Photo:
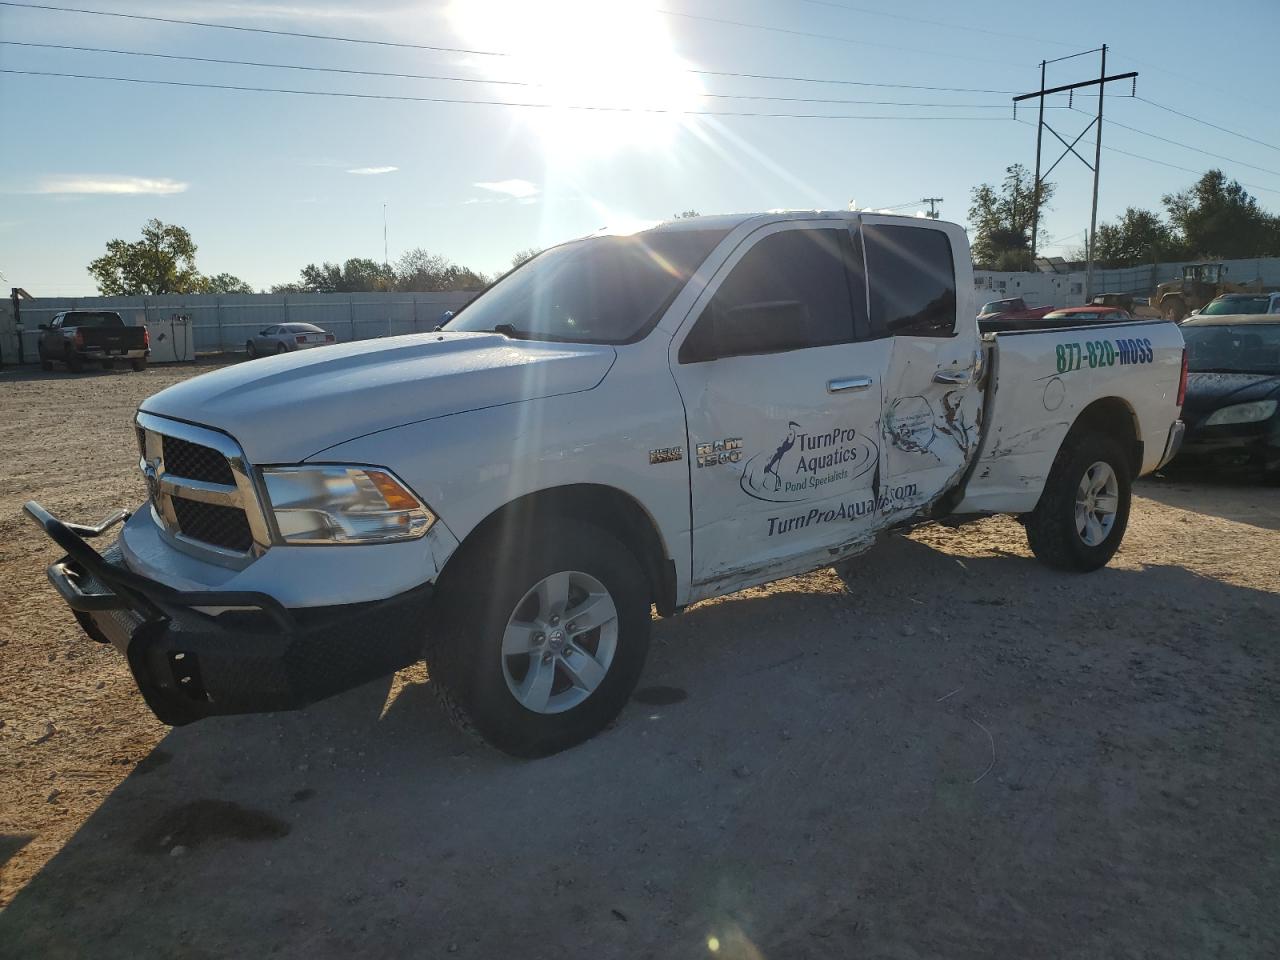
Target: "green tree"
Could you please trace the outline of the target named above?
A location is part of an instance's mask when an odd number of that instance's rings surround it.
[[[198,284],[198,292],[209,294],[251,294],[255,292],[251,285],[235,276],[225,272],[214,276],[200,277]]]
[[[384,291],[392,289],[394,284],[394,274],[385,266],[367,258],[350,258],[340,265],[327,261],[319,265],[309,264],[302,269],[300,282],[297,286],[297,291],[284,289],[290,285],[284,285],[280,288],[273,288],[273,292],[299,292],[338,293]]]
[[[106,253],[89,264],[88,271],[95,281],[101,294],[106,296],[131,295],[185,294],[199,292],[200,276],[195,265],[196,245],[185,228],[151,219],[142,226],[142,240],[131,242],[115,238],[106,244]]]
[[[1181,237],[1188,256],[1199,258],[1245,258],[1280,254],[1280,219],[1265,212],[1239,182],[1227,179],[1221,170],[1213,169],[1207,172],[1189,189],[1162,197],[1171,223]]]
[[[536,256],[541,252],[541,248],[533,247],[517,250],[511,258],[511,268],[516,269]]]
[[[444,256],[431,253],[420,247],[408,251],[399,258],[394,269],[394,283],[396,289],[404,291],[452,291],[482,289],[488,282],[486,276],[467,267],[455,264]]]
[[[1006,168],[1004,181],[997,187],[986,183],[972,189],[969,220],[974,230],[972,249],[975,265],[983,269],[1007,271],[1031,269],[1030,246],[1031,228],[1037,206],[1042,220],[1056,189],[1056,184],[1042,183],[1037,191],[1033,188],[1033,175],[1020,163]]]
[[[1151,211],[1129,207],[1115,223],[1099,225],[1096,237],[1095,261],[1105,267],[1126,267],[1182,258],[1183,249],[1172,228],[1162,220],[1158,214]]]

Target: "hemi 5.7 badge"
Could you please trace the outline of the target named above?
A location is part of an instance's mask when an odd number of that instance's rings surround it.
[[[673,446],[651,450],[649,454],[649,461],[651,465],[678,461],[683,458],[683,446]]]

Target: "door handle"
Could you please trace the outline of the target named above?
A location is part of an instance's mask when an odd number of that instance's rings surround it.
[[[940,370],[936,372],[933,377],[934,382],[942,384],[957,385],[967,385],[972,381],[973,375],[971,370],[966,369],[960,370],[944,371]]]
[[[854,376],[829,380],[827,387],[829,393],[849,392],[862,391],[868,389],[874,385],[875,381],[873,377],[867,376]]]

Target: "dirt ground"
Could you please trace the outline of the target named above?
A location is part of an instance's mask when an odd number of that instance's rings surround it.
[[[141,499],[129,418],[142,397],[200,370],[196,367],[80,375],[0,372],[0,904],[0,957],[438,956],[492,957],[1272,957],[1280,955],[1280,675],[1280,489],[1241,484],[1143,481],[1123,549],[1109,568],[1085,577],[1052,572],[1030,559],[1020,526],[1004,518],[892,537],[840,575],[830,569],[693,607],[685,616],[656,623],[652,655],[638,694],[612,729],[584,746],[544,761],[516,762],[456,735],[433,705],[425,672],[415,669],[296,714],[218,719],[171,731],[146,712],[118,655],[86,640],[42,576],[58,551],[18,514],[30,496],[70,518],[90,519]]]

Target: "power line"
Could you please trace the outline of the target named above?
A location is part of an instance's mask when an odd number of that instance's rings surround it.
[[[51,77],[177,87],[369,100],[497,106],[517,108],[551,109],[672,115],[846,120],[982,121],[1006,119],[992,116],[935,116],[824,114],[742,111],[718,111],[669,108],[524,102],[331,91],[325,91],[109,76],[47,71],[6,69],[0,69],[0,74]]]
[[[1105,144],[1102,149],[1115,153],[1196,175],[1202,175],[1205,171],[1187,167],[1128,151]],[[1241,185],[1251,189],[1280,194],[1280,189],[1239,181]],[[1024,120],[1020,118],[1015,118],[1016,122],[1031,126],[1035,126],[1033,122]],[[1094,141],[1081,141],[1088,146],[1095,146]]]
[[[438,74],[424,74],[368,70],[221,58],[63,44],[7,40],[0,40],[1,45],[160,59],[176,61],[252,67],[387,78],[458,82],[526,87],[545,87],[545,84],[530,81],[491,79]],[[1004,104],[885,101],[713,93],[704,93],[699,96],[715,99],[787,102],[841,105],[873,105],[919,107],[985,109],[1007,109]]]
[[[1273,150],[1280,151],[1280,147],[1219,125],[1156,102],[1141,96],[1137,96],[1133,98],[1154,107],[1222,132],[1226,133]]]
[[[0,0],[0,6],[89,15],[189,26],[195,26],[240,32],[373,45],[387,47],[455,53],[479,56],[507,56],[507,54],[491,51],[443,46],[308,33],[258,27],[245,26],[149,15],[42,4]]]
[[[868,46],[910,53],[917,55],[926,55],[989,64],[994,64],[1008,68],[1012,66],[1007,60],[973,57],[898,45],[887,44],[878,42],[752,23],[662,9],[655,9],[659,14],[691,20],[819,40],[863,46]]]
[[[0,0],[1,6],[123,18],[127,19],[309,39],[329,40],[342,42],[370,44],[387,47],[425,50],[483,56],[510,56],[504,52],[339,36],[227,24],[167,17],[51,5]],[[655,12],[665,15],[699,21],[836,42],[889,49],[976,62],[1009,66],[1008,62],[986,58],[978,58],[834,36],[660,9]]]
[[[796,0],[796,2],[848,11],[913,23],[943,27],[949,30],[957,30],[1050,45],[1069,47],[1076,45],[1068,43],[1013,33],[999,31],[918,17],[886,12],[827,0]]]
[[[1146,131],[1114,120],[1109,120],[1111,125],[1178,147],[1241,166],[1246,167],[1280,177],[1280,171],[1272,170],[1224,155],[1212,152]],[[1076,112],[1084,112],[1072,107],[1071,109]]]
[[[410,49],[500,57],[511,56],[506,52],[395,42],[328,34],[319,34],[215,23],[204,21],[51,5],[0,0],[0,6],[158,22],[173,25],[202,27],[307,39]],[[686,72],[697,75],[794,82],[964,93],[1010,94],[1017,91],[998,89],[862,81],[832,78],[737,72],[720,70],[688,68]]]
[[[858,81],[851,80],[737,72],[702,69],[691,69],[687,71],[697,75],[809,83],[860,86],[942,92],[997,94],[1006,95],[1017,91],[999,89],[918,85],[898,83]]]

